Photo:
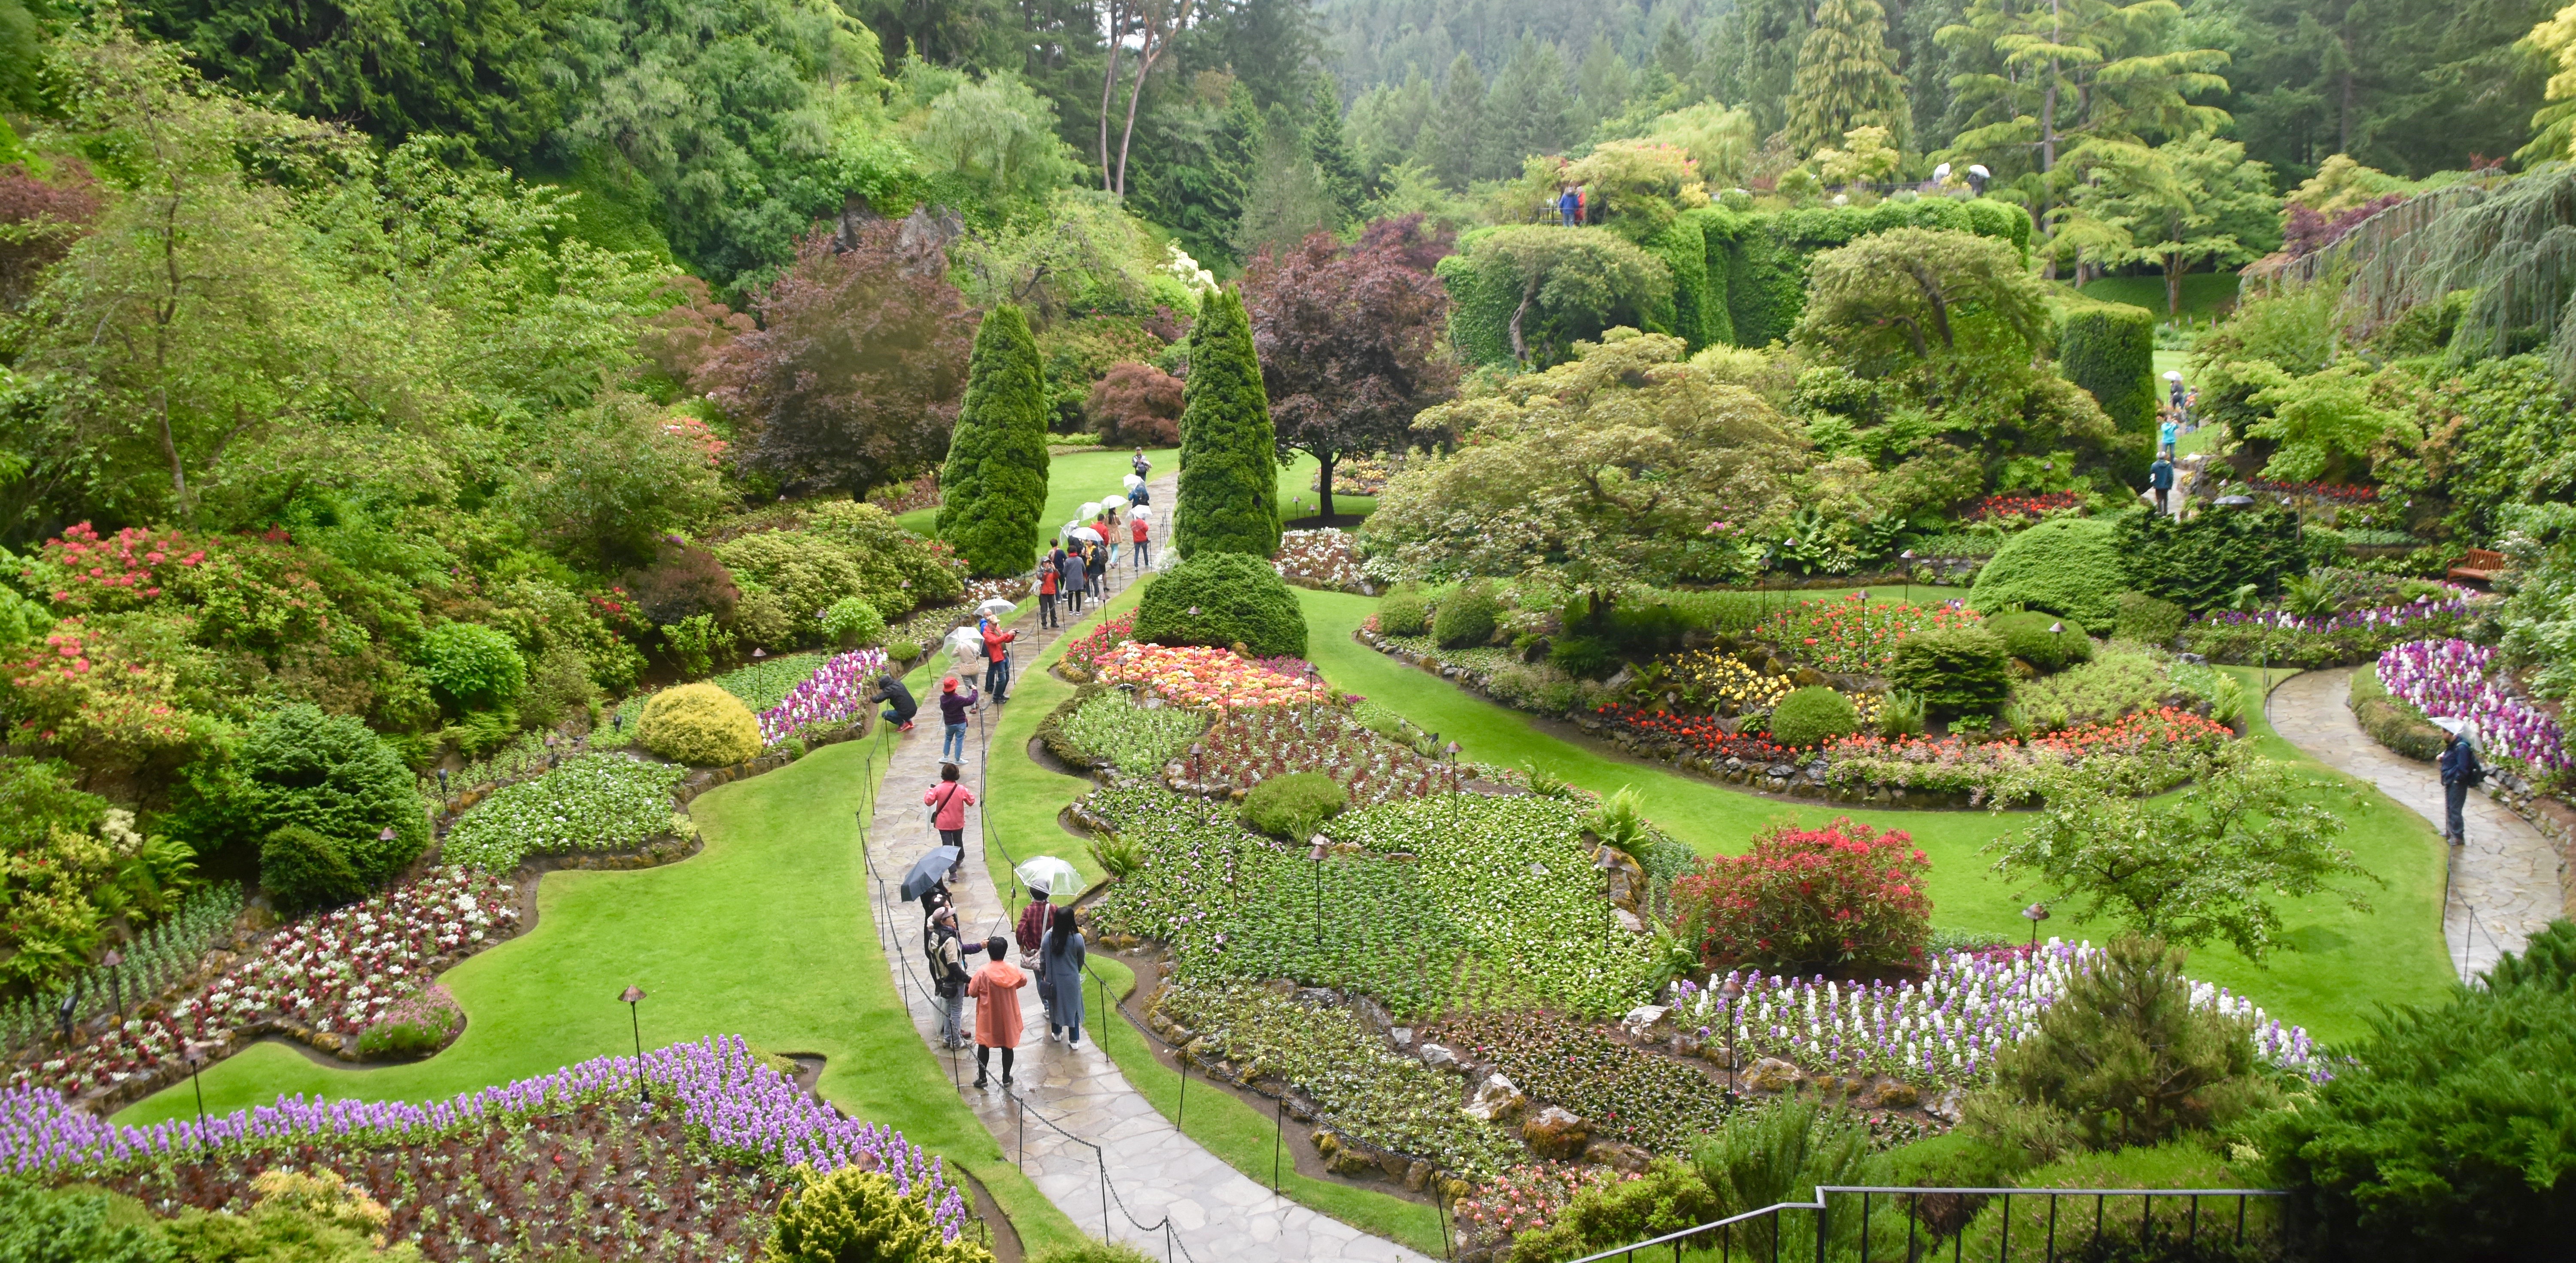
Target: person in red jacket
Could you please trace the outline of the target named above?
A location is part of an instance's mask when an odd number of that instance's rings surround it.
[[[1150,565],[1149,550],[1150,525],[1147,517],[1141,510],[1130,516],[1129,530],[1132,543],[1131,558],[1131,567],[1140,571]]]
[[[1063,554],[1061,547],[1057,547],[1041,560],[1038,567],[1038,585],[1037,592],[1041,610],[1042,628],[1059,626],[1056,604]]]
[[[981,621],[981,633],[988,662],[985,686],[997,704],[1006,702],[1011,679],[1010,645],[1016,638],[1016,632],[1005,632],[996,618],[986,617]]]
[[[959,765],[945,762],[941,767],[940,781],[925,792],[924,805],[934,807],[933,823],[940,836],[942,844],[963,849],[964,809],[977,801],[972,791],[959,782]]]

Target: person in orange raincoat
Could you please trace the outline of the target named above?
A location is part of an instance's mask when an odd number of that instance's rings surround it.
[[[989,1087],[988,1066],[991,1049],[1001,1049],[1003,1087],[1011,1086],[1015,1049],[1022,1036],[1022,1020],[1018,992],[1029,980],[1027,974],[1005,958],[1010,942],[997,934],[986,942],[989,963],[978,970],[968,985],[968,995],[977,1001],[976,1030],[978,1077],[974,1086],[980,1089]]]

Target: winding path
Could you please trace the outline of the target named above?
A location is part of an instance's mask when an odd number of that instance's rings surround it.
[[[987,1089],[974,1089],[972,1049],[952,1057],[937,1045],[937,1003],[925,990],[919,908],[905,905],[880,910],[889,967],[922,1036],[942,1061],[952,1064],[960,1092],[1010,1156],[1021,1158],[1028,1178],[1086,1232],[1098,1226],[1152,1254],[1203,1263],[1346,1260],[1368,1263],[1428,1263],[1424,1256],[1288,1200],[1235,1170],[1178,1129],[1133,1088],[1090,1031],[1078,1049],[1050,1042],[1034,986],[1022,989],[1023,1029],[1013,1090]],[[896,735],[868,841],[875,872],[893,882],[938,840],[925,826],[919,795],[938,776],[939,723],[932,697],[924,696],[924,715],[913,733]],[[965,935],[1009,934],[1011,927],[980,846],[969,846],[963,874],[952,885]],[[1150,483],[1159,519],[1152,528],[1153,558],[1163,560],[1177,480],[1169,474]],[[1032,663],[1063,631],[1017,622],[1017,663]],[[989,750],[990,712],[970,734],[972,769],[988,757],[1025,757]],[[1103,582],[1113,596],[1134,580],[1122,558]],[[1086,1006],[1089,1023],[1124,1020],[1095,1001]],[[967,836],[981,837],[980,807],[968,809]],[[1137,1227],[1168,1221],[1175,1241]],[[1064,1132],[1106,1149],[1106,1183],[1100,1157]]]
[[[2521,951],[2528,936],[2544,927],[2561,909],[2560,856],[2533,825],[2485,794],[2471,794],[2463,812],[2468,844],[2453,849],[2443,927],[2452,965],[2464,978],[2491,967],[2501,954]],[[2306,672],[2286,680],[2266,699],[2265,714],[2276,732],[2299,749],[2340,772],[2375,785],[2386,795],[2432,822],[2437,833],[2442,825],[2445,798],[2435,769],[2383,748],[2361,728],[2346,705],[2353,668]]]

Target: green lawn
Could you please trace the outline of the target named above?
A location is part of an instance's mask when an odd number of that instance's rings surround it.
[[[1123,478],[1130,472],[1134,449],[1117,449],[1052,457],[1049,468],[1049,494],[1039,528],[1043,541],[1051,543],[1056,529],[1072,518],[1083,503],[1124,492]],[[935,536],[937,507],[929,507],[898,515],[897,523],[924,537]],[[1174,471],[1177,459],[1177,449],[1148,449],[1147,454],[1156,477]],[[1157,513],[1169,513],[1170,505],[1153,505]]]
[[[636,872],[563,871],[544,877],[536,928],[461,964],[442,977],[469,1015],[470,1025],[454,1046],[423,1063],[361,1071],[323,1068],[281,1045],[259,1044],[203,1074],[207,1106],[219,1111],[266,1103],[283,1093],[423,1100],[539,1074],[591,1057],[632,1050],[628,1013],[614,998],[630,982],[646,989],[641,1025],[648,1046],[735,1032],[773,1052],[819,1054],[828,1059],[820,1091],[855,1116],[899,1127],[911,1140],[966,1166],[990,1190],[1032,1250],[1084,1240],[1077,1228],[1022,1176],[963,1102],[911,1023],[877,943],[853,816],[865,799],[873,740],[828,746],[790,767],[704,794],[691,807],[707,843],[702,854],[678,864]],[[118,1121],[140,1123],[188,1114],[195,1104],[184,1083],[128,1108]]]
[[[1475,697],[1436,677],[1372,651],[1349,637],[1374,602],[1355,596],[1298,590],[1310,627],[1309,655],[1338,689],[1363,694],[1460,743],[1463,757],[1506,766],[1534,763],[1596,793],[1636,785],[1658,825],[1704,854],[1737,853],[1770,821],[1792,817],[1811,825],[1845,813],[1877,827],[1905,829],[1931,857],[1935,922],[1939,927],[2020,937],[2030,928],[2017,912],[2031,901],[2031,891],[1994,873],[1981,848],[2019,823],[2015,815],[1964,811],[1898,811],[1856,807],[1797,807],[1661,768],[1629,763],[1540,730],[1534,718]],[[2451,984],[2439,923],[2442,852],[2431,828],[2419,817],[2369,789],[2347,813],[2347,844],[2389,887],[2373,891],[2368,914],[2325,900],[2293,900],[2285,909],[2289,940],[2304,950],[2277,954],[2267,967],[2215,946],[2194,952],[2194,975],[2250,995],[2282,1021],[2304,1024],[2321,1039],[2354,1038],[2380,1003],[2431,1002]],[[2064,917],[2046,928],[2064,937],[2108,938],[2111,924],[2079,925]],[[2255,735],[2275,757],[2300,758],[2256,719]],[[2309,761],[2321,780],[2335,774]]]
[[[2078,291],[2087,298],[2147,308],[2161,321],[2169,318],[2165,277],[2160,275],[2105,277],[2091,282]],[[2181,314],[2187,320],[2206,320],[2234,306],[2238,292],[2238,278],[2234,273],[2188,273],[2184,275]]]
[[[1282,521],[1314,515],[1320,511],[1320,496],[1313,486],[1319,463],[1310,455],[1299,453],[1280,471],[1277,483],[1277,501]],[[1334,498],[1334,511],[1337,516],[1366,516],[1376,508],[1376,497],[1352,495],[1342,491],[1337,477],[1337,488]]]

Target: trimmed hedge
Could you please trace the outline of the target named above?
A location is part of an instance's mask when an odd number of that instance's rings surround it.
[[[944,499],[936,523],[940,537],[954,546],[977,576],[1015,575],[1028,569],[1039,545],[1041,518],[1048,493],[1050,458],[1047,448],[1048,405],[1042,363],[1024,313],[1016,306],[1002,303],[985,315],[978,330],[969,367],[969,381],[939,480]]]
[[[2117,596],[2125,586],[2118,530],[2111,521],[2088,518],[2062,518],[2041,522],[2011,537],[1979,573],[1970,591],[1969,606],[1985,614],[2016,605],[2061,616],[2085,628],[2111,626],[2118,614]]]
[[[2075,664],[2090,661],[2093,650],[2092,642],[2082,630],[2046,613],[2005,614],[1985,621],[1987,629],[2002,637],[2011,656],[2025,661],[2043,674],[2052,674]],[[2053,633],[2048,629],[2059,625],[2063,630]]]
[[[2439,757],[2449,735],[2410,704],[2388,695],[2373,666],[2364,666],[2353,671],[2347,702],[2361,728],[2382,746],[2405,757],[2430,763]]]
[[[2057,361],[2062,376],[2091,393],[2121,434],[2153,434],[2159,413],[2153,359],[2156,320],[2152,311],[2125,304],[2069,299],[2059,308]]]
[[[1164,645],[1243,646],[1257,656],[1305,656],[1308,628],[1294,594],[1266,560],[1240,553],[1211,552],[1192,556],[1151,581],[1139,603],[1132,634],[1135,639]]]
[[[740,699],[714,684],[699,681],[654,693],[640,718],[638,740],[647,749],[673,761],[699,767],[729,766],[756,757],[763,749],[758,720]]]
[[[2197,614],[2225,606],[2240,587],[2253,583],[2264,596],[2273,596],[2281,579],[2309,571],[2309,559],[2301,544],[2297,517],[2273,505],[2207,510],[2182,520],[2137,511],[2121,519],[2114,551],[2132,589],[2180,604]]]
[[[1919,695],[1928,711],[1944,715],[1991,714],[2008,698],[2011,682],[2006,646],[2002,638],[1978,625],[1918,632],[1900,641],[1887,675],[1893,687]]]
[[[1491,641],[1498,623],[1500,605],[1491,583],[1483,580],[1472,580],[1463,584],[1439,604],[1431,626],[1431,634],[1439,647],[1452,649],[1469,648],[1486,644]]]
[[[2125,639],[2159,647],[2169,647],[2180,634],[2189,613],[2176,603],[2134,592],[2125,592],[2118,597],[2114,634]]]
[[[1770,738],[1779,745],[1794,748],[1815,747],[1828,740],[1850,734],[1858,728],[1857,711],[1850,699],[1830,687],[1810,686],[1792,691],[1775,706],[1769,722]]]
[[[1424,634],[1427,628],[1426,603],[1417,591],[1396,591],[1381,599],[1377,612],[1379,633],[1392,636],[1416,636]]]
[[[1262,832],[1302,842],[1349,806],[1348,790],[1324,773],[1300,772],[1270,777],[1257,783],[1245,796],[1244,812],[1247,822]]]

